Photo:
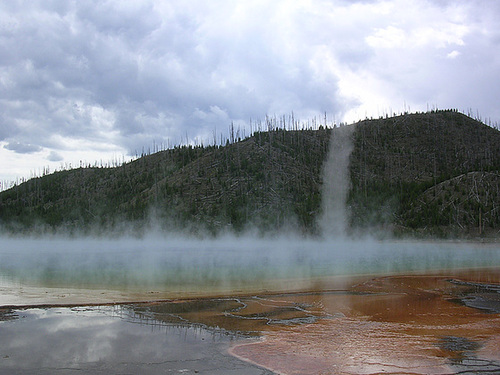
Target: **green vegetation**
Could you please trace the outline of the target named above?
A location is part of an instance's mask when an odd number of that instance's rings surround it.
[[[354,149],[351,159],[351,177],[352,187],[349,201],[352,208],[351,226],[374,226],[401,235],[436,235],[442,237],[466,237],[488,235],[499,236],[500,227],[500,132],[494,129],[455,111],[439,111],[431,113],[404,115],[385,119],[365,121],[357,123]]]
[[[255,228],[261,232],[274,232],[288,227],[306,234],[317,234],[317,223],[321,210],[321,172],[328,152],[330,136],[337,129],[292,130],[276,127],[264,132],[260,131],[243,140],[232,139],[224,146],[183,146],[143,156],[135,161],[111,168],[88,167],[58,172],[30,180],[0,194],[0,221],[5,230],[15,232],[32,232],[40,228],[51,231],[64,230],[75,233],[103,233],[125,229],[139,233],[152,225],[164,230],[215,234],[228,230],[238,232]],[[439,111],[425,114],[408,114],[390,118],[363,121],[356,124],[352,137],[354,147],[350,164],[351,188],[348,200],[351,231],[389,232],[398,235],[436,235],[453,237],[487,235],[498,236],[500,229],[500,132],[455,111]]]

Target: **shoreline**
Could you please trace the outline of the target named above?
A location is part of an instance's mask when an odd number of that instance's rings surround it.
[[[496,267],[480,267],[443,270],[421,273],[415,271],[397,273],[328,278],[309,280],[309,289],[255,290],[249,293],[244,291],[160,299],[159,293],[129,294],[120,301],[106,301],[112,294],[101,295],[102,301],[88,303],[92,293],[80,295],[82,303],[75,300],[75,295],[68,294],[73,300],[62,304],[61,298],[54,303],[1,306],[0,311],[40,309],[56,309],[60,307],[109,306],[125,306],[140,317],[167,324],[184,324],[188,327],[217,327],[227,332],[255,332],[259,338],[251,341],[237,341],[227,349],[227,354],[254,366],[280,375],[347,374],[352,375],[411,370],[415,374],[450,374],[470,370],[468,363],[500,370],[500,270]],[[126,296],[113,291],[115,297]],[[464,358],[461,364],[453,358]],[[493,305],[496,310],[485,311]],[[93,289],[93,293],[103,293]]]
[[[467,267],[429,270],[421,271],[417,270],[396,272],[382,272],[362,274],[315,277],[304,279],[283,279],[269,280],[264,287],[256,288],[249,287],[245,291],[241,288],[200,291],[189,290],[185,291],[172,290],[168,291],[154,290],[154,288],[145,288],[151,290],[143,291],[139,288],[119,289],[33,286],[9,283],[11,284],[0,283],[0,309],[12,308],[16,309],[62,307],[95,306],[106,306],[130,304],[143,304],[161,302],[183,301],[235,297],[247,297],[255,295],[299,294],[321,292],[340,292],[350,290],[358,284],[367,280],[384,277],[465,277],[473,277],[472,281],[484,278],[486,274],[490,275],[496,283],[500,283],[500,270],[498,266],[483,267]],[[10,303],[2,301],[15,301]],[[478,278],[478,274],[483,276]]]

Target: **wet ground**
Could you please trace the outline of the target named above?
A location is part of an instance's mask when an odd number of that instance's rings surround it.
[[[468,273],[456,274],[451,277],[445,275],[405,276],[390,276],[370,279],[355,286],[347,294],[326,293],[297,296],[291,300],[306,307],[307,314],[319,317],[315,324],[300,324],[285,326],[279,329],[268,327],[261,342],[240,345],[232,348],[233,354],[281,373],[290,374],[455,374],[500,373],[500,315],[496,312],[500,306],[500,296],[498,292],[498,276],[495,271],[481,273]],[[280,298],[273,297],[274,302],[289,298],[285,296]]]
[[[500,272],[494,269],[420,275],[364,276],[349,281],[320,280],[310,291],[228,296],[122,304],[111,306],[32,308],[0,308],[0,373],[101,373],[300,374],[500,374]]]
[[[271,374],[271,372],[240,360],[228,354],[227,349],[232,342],[245,339],[240,335],[220,329],[208,329],[200,325],[180,323],[170,324],[137,316],[131,306],[106,306],[85,308],[33,308],[2,314],[3,320],[0,324],[0,374],[173,374],[230,374],[260,375]]]

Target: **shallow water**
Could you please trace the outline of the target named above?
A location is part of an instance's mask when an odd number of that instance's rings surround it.
[[[0,320],[0,374],[20,373],[24,374],[119,373],[151,374],[166,373],[238,374],[261,375],[269,372],[234,358],[227,353],[227,349],[232,342],[244,339],[240,335],[223,330],[179,322],[175,324],[147,318],[134,312],[133,308],[128,306],[104,307],[60,308],[16,310]]]
[[[426,272],[435,270],[500,266],[500,245],[496,244],[394,242],[338,240],[320,241],[278,238],[270,240],[228,237],[222,239],[202,241],[187,239],[152,238],[142,239],[3,239],[0,243],[0,285],[11,284],[39,287],[85,288],[127,291],[146,291],[169,292],[176,297],[183,294],[190,295],[196,292],[203,294],[231,293],[239,291],[279,291],[287,288],[291,281],[300,281],[302,289],[310,289],[317,280],[323,278],[361,274],[383,274],[415,272]]]

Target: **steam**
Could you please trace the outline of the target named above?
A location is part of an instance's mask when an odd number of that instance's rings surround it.
[[[300,280],[302,287],[309,289],[322,278],[366,274],[386,274],[394,272],[430,271],[430,270],[493,266],[500,266],[500,253],[497,246],[448,243],[390,242],[343,239],[309,239],[289,236],[270,239],[228,236],[210,240],[203,240],[157,236],[146,238],[93,239],[89,238],[71,239],[4,239],[0,244],[0,305],[2,305],[2,288],[9,284],[32,285],[46,287],[60,287],[93,288],[141,291],[156,290],[179,293],[195,293],[205,290],[210,293],[239,291],[284,290]]]
[[[319,221],[319,227],[324,238],[341,238],[346,236],[349,216],[348,210],[346,203],[348,192],[350,187],[349,160],[353,147],[351,136],[355,125],[351,125],[333,129],[331,136],[329,153],[323,168],[322,214]]]

